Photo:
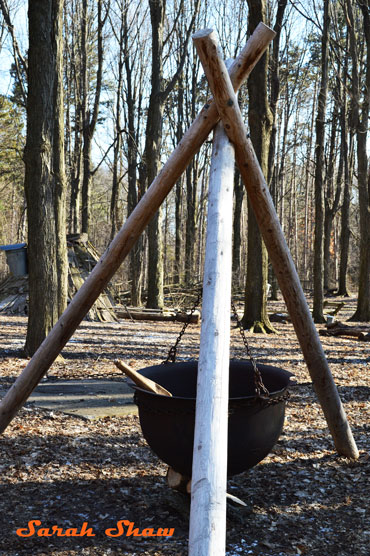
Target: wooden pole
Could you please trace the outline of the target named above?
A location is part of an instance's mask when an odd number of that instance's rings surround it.
[[[226,526],[227,445],[230,323],[231,276],[232,256],[232,210],[233,206],[234,150],[220,122],[215,131],[209,185],[206,246],[203,285],[202,322],[201,328],[197,388],[192,477],[189,546],[189,556],[220,556],[225,554]]]
[[[227,75],[227,71],[220,52],[215,34],[208,29],[194,34],[193,39],[226,131],[235,148],[235,156],[257,220],[294,327],[312,380],[315,391],[324,413],[337,450],[340,455],[355,459],[360,456],[350,428],[315,326],[308,306],[288,247],[285,240],[267,185],[247,133],[233,88]]]
[[[118,369],[124,373],[139,387],[156,394],[165,396],[172,397],[171,393],[161,385],[148,378],[131,368],[128,364],[121,360],[115,360],[114,363]]]
[[[25,402],[72,335],[88,311],[119,267],[161,204],[219,119],[217,108],[211,100],[201,111],[160,172],[127,220],[65,311],[15,382],[0,402],[0,433],[4,431],[16,413]],[[247,77],[275,35],[274,31],[261,23],[250,38],[245,47],[230,68],[230,76],[236,91]]]

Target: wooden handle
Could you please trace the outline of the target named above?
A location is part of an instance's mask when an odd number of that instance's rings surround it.
[[[115,360],[114,363],[118,369],[119,369],[124,373],[131,378],[136,385],[144,389],[157,394],[162,395],[173,397],[171,393],[163,387],[150,379],[142,375],[133,369],[127,364],[120,360]]]

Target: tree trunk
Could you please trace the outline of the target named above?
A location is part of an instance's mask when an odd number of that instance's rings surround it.
[[[121,100],[123,73],[124,58],[124,22],[121,18],[119,37],[119,50],[118,69],[116,95],[115,117],[114,142],[112,177],[112,186],[110,211],[111,225],[111,240],[113,239],[120,228],[122,224],[120,216],[119,205],[120,167],[119,163],[121,150]],[[121,8],[123,12],[123,6]]]
[[[241,222],[244,192],[244,186],[242,182],[238,168],[235,165],[234,182],[234,204],[233,227],[233,239],[232,262],[233,283],[238,287],[242,285],[241,276]]]
[[[68,67],[66,74],[68,78],[65,102],[71,113],[72,124],[71,128],[68,132],[72,135],[72,127],[73,129],[73,139],[71,135],[68,140],[69,149],[68,156],[68,177],[70,181],[71,192],[70,196],[68,229],[70,233],[80,234],[81,200],[82,156],[82,88],[81,77],[82,73],[81,64],[82,63],[81,56],[81,7],[74,2],[70,2],[66,7],[65,21],[71,22],[68,29],[69,36],[65,30],[65,41],[68,41],[68,47],[66,55],[66,63]]]
[[[306,155],[306,163],[304,183],[305,198],[304,211],[304,240],[302,260],[301,280],[304,282],[308,280],[309,276],[308,269],[309,266],[308,261],[309,246],[310,228],[310,209],[310,175],[312,170],[311,165],[312,142],[313,142],[314,115],[316,108],[317,79],[315,80],[314,87],[314,104],[312,108],[312,114],[308,131],[308,137]]]
[[[186,211],[185,234],[185,284],[188,286],[194,283],[194,263],[196,251],[197,225],[197,201],[198,179],[199,172],[198,155],[196,155],[187,169],[185,178],[186,188]],[[192,122],[196,115],[196,102],[198,86],[198,82],[196,68],[196,62],[194,61],[192,66],[191,83],[191,99],[190,106],[187,112],[187,119]]]
[[[89,86],[87,68],[88,57],[87,48],[87,36],[88,0],[83,0],[82,44],[82,49],[83,67],[82,71],[83,87],[83,169],[82,192],[82,233],[89,233],[90,221],[90,201],[92,176],[91,165],[91,150],[93,137],[97,123],[102,85],[103,55],[103,29],[107,15],[103,18],[102,13],[102,0],[97,1],[98,26],[97,29],[97,59],[96,84],[93,108],[91,112],[87,102]]]
[[[181,215],[182,199],[182,183],[183,179],[182,177],[176,182],[175,195],[175,250],[174,273],[174,284],[181,284],[182,256],[182,235],[181,231],[182,221]],[[180,142],[184,131],[183,127],[184,103],[184,91],[183,74],[179,82],[177,100],[177,121],[176,136],[177,144]]]
[[[130,43],[130,28],[133,27],[133,22],[128,17],[128,1],[124,0],[121,7],[121,17],[123,28],[122,38],[123,44],[123,59],[125,72],[126,92],[125,96],[126,112],[126,122],[127,132],[126,143],[127,147],[125,151],[127,162],[127,180],[128,184],[127,203],[127,217],[129,217],[139,201],[138,180],[138,150],[140,123],[141,106],[142,80],[139,81],[138,87],[135,87],[135,79],[134,79],[136,68],[135,64],[136,56],[136,51],[132,52],[132,46]],[[143,236],[140,236],[130,252],[130,277],[131,281],[130,294],[130,301],[132,306],[141,306],[142,302],[143,275],[142,266],[144,247]],[[141,23],[136,19],[134,24],[139,27]]]
[[[314,283],[313,306],[313,318],[316,323],[326,322],[323,312],[323,300],[324,296],[323,283],[323,272],[324,268],[323,251],[324,223],[323,191],[324,187],[323,181],[324,159],[325,126],[326,104],[328,84],[328,70],[329,28],[330,23],[329,6],[329,0],[324,0],[323,30],[322,35],[321,62],[321,80],[318,98],[318,107],[316,121],[315,175],[315,228],[314,251]]]
[[[196,156],[186,170],[186,205],[187,209],[186,224],[185,251],[185,285],[191,285],[194,281],[194,258],[196,242],[196,204],[197,200],[196,196],[198,176],[198,169],[197,158]]]
[[[173,89],[182,71],[185,59],[186,48],[199,6],[199,0],[195,1],[192,20],[186,31],[180,61],[172,78],[166,83],[163,76],[163,65],[164,25],[166,4],[165,0],[149,0],[152,34],[152,56],[151,79],[151,91],[148,109],[143,176],[148,185],[155,179],[159,169],[162,131],[164,104],[169,94]],[[147,308],[159,308],[163,306],[163,258],[162,219],[161,210],[158,211],[148,227],[148,289]]]
[[[152,30],[152,57],[151,80],[151,91],[148,109],[145,150],[144,158],[146,183],[152,183],[158,173],[161,143],[163,116],[163,101],[161,97],[163,82],[163,67],[162,63],[163,45],[163,31],[165,12],[165,3],[161,0],[149,0],[150,13]],[[159,308],[163,306],[163,257],[162,234],[162,215],[160,209],[156,214],[148,227],[148,289],[147,308]]]
[[[29,3],[29,46],[28,61],[29,65],[27,115],[27,137],[24,157],[25,163],[25,187],[27,202],[28,226],[29,290],[29,317],[25,349],[26,355],[33,355],[56,322],[67,305],[67,262],[65,208],[64,130],[63,105],[63,80],[62,63],[63,59],[62,26],[63,0],[35,1]]]
[[[278,7],[274,29],[276,35],[272,45],[272,55],[270,60],[271,70],[271,82],[270,107],[273,120],[269,150],[268,167],[268,183],[270,187],[275,171],[275,160],[276,148],[277,126],[276,118],[277,110],[277,105],[280,93],[280,69],[279,65],[280,43],[280,39],[283,19],[287,3],[287,0],[278,0]]]
[[[267,312],[267,291],[268,261],[267,252],[262,240],[252,208],[248,202],[248,248],[244,314],[242,319],[243,327],[258,332],[271,332],[275,331],[269,320]],[[268,57],[266,52],[263,57],[256,66],[248,81],[249,105],[249,110],[248,114],[251,139],[262,170],[265,176],[267,175],[268,165],[269,144],[272,126],[272,114],[268,105],[267,90]],[[265,15],[266,9],[264,0],[248,0],[249,10],[249,29],[250,35],[261,20],[265,22]]]
[[[344,68],[344,89],[343,100],[340,113],[341,131],[341,148],[343,152],[344,164],[344,175],[343,200],[341,210],[341,223],[340,246],[340,255],[339,278],[338,295],[344,296],[348,297],[347,284],[347,272],[349,249],[350,232],[349,223],[351,187],[350,168],[350,164],[352,148],[348,148],[347,100],[346,85],[346,79],[348,63],[346,56]],[[347,34],[347,44],[348,42],[348,32]],[[351,144],[352,146],[352,137]]]
[[[274,28],[276,35],[272,45],[272,55],[270,59],[271,75],[270,107],[273,121],[272,125],[268,161],[268,168],[267,181],[275,207],[277,206],[276,199],[277,188],[276,177],[277,173],[276,154],[277,132],[277,108],[280,92],[280,66],[279,62],[281,30],[285,11],[287,4],[287,0],[279,0]],[[278,299],[278,282],[271,265],[268,272],[268,280],[271,285],[271,297],[274,301]]]
[[[338,77],[336,89],[334,93],[335,102],[332,114],[332,124],[329,153],[328,167],[325,180],[327,185],[324,203],[325,203],[324,224],[324,244],[323,248],[324,264],[324,291],[328,291],[333,281],[331,266],[332,266],[331,253],[333,226],[334,219],[339,207],[344,160],[343,156],[343,147],[341,144],[336,185],[334,192],[334,167],[336,158],[335,154],[337,137],[336,132],[338,117],[338,106],[340,102],[340,81]]]
[[[370,102],[370,0],[364,0],[359,3],[363,16],[363,25],[366,42],[366,71],[364,88],[360,83],[357,67],[358,61],[355,31],[351,2],[347,0],[347,5],[350,27],[350,48],[353,72],[352,79],[353,86],[352,90],[357,141],[358,180],[360,227],[360,263],[358,297],[356,312],[350,319],[365,322],[370,320],[370,175],[368,175],[367,142]],[[361,114],[360,113],[360,89],[364,89]]]

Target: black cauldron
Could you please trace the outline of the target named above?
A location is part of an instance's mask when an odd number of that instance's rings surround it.
[[[143,434],[149,445],[159,458],[181,474],[191,477],[195,415],[197,371],[198,361],[185,362],[156,365],[137,371],[163,386],[172,393],[172,397],[155,394],[142,389],[129,380],[129,385],[135,389],[135,401],[138,406],[140,422]],[[230,361],[229,394],[228,457],[228,476],[238,474],[255,465],[268,455],[283,429],[285,409],[285,401],[279,399],[275,403],[269,404],[255,397],[253,365],[246,361]],[[280,398],[286,391],[292,374],[280,368],[258,364],[264,385],[268,389],[271,398]]]

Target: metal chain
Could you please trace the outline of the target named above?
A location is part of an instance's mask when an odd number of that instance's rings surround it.
[[[171,362],[173,363],[176,361],[177,353],[177,349],[180,342],[185,332],[191,321],[193,315],[195,311],[198,307],[202,298],[202,288],[200,288],[197,298],[193,306],[190,311],[186,320],[176,340],[174,345],[170,348],[166,360],[162,364],[167,364]]]
[[[246,349],[246,351],[250,360],[251,361],[254,373],[255,390],[257,398],[266,399],[271,399],[268,391],[264,385],[260,371],[258,370],[256,362],[253,356],[245,334],[243,326],[239,317],[233,300],[231,300],[232,307],[234,315],[235,316],[242,340]]]
[[[287,390],[280,396],[271,397],[263,382],[262,377],[252,353],[240,319],[239,318],[233,299],[231,302],[232,307],[244,346],[253,368],[255,388],[256,398],[268,405],[279,403],[282,401],[286,401],[289,397],[289,393]],[[195,311],[199,307],[202,297],[202,288],[200,288],[197,298],[189,313],[188,317],[181,330],[174,344],[169,351],[166,360],[164,360],[162,364],[174,363],[176,360],[178,347]]]

